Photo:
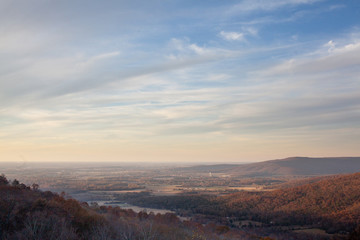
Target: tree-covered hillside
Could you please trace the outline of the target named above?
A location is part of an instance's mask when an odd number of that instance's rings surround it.
[[[49,191],[43,192],[39,190],[36,184],[30,187],[20,183],[16,180],[9,183],[4,174],[0,178],[0,240],[73,240],[77,239],[96,240],[188,240],[192,239],[196,240],[211,239],[215,240],[224,239],[251,239],[247,233],[237,230],[232,230],[227,226],[212,224],[204,225],[189,221],[182,221],[174,214],[169,213],[163,215],[143,212],[135,213],[134,211],[122,209],[118,207],[109,207],[94,205],[90,206],[86,203],[81,203],[73,199]]]
[[[335,176],[313,183],[291,188],[283,189],[267,192],[252,193],[248,192],[241,192],[216,199],[223,203],[230,214],[238,216],[242,218],[248,218],[271,224],[282,225],[290,225],[294,224],[319,226],[329,232],[352,231],[356,226],[360,225],[360,173],[355,174]]]
[[[234,222],[249,220],[261,222],[263,226],[269,227],[286,226],[305,226],[311,228],[320,228],[325,230],[329,233],[342,233],[346,234],[353,231],[356,227],[360,226],[360,173],[355,174],[328,176],[322,179],[316,178],[314,182],[292,187],[287,186],[281,189],[271,191],[255,192],[242,191],[242,192],[221,196],[192,194],[172,196],[155,196],[148,194],[136,194],[126,199],[136,205],[151,207],[172,209],[185,214],[199,214],[209,219],[215,219],[219,222],[226,223],[230,225]],[[311,182],[310,178],[303,182]]]

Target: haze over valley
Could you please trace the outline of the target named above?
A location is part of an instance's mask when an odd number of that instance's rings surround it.
[[[323,239],[343,239],[354,230],[357,225],[348,214],[355,214],[358,210],[360,174],[352,174],[360,171],[360,157],[344,158],[315,158],[294,157],[255,163],[203,165],[197,165],[186,163],[167,164],[125,163],[75,163],[71,165],[64,163],[1,163],[0,166],[11,182],[15,179],[31,187],[35,182],[41,190],[56,192],[67,198],[74,198],[94,209],[101,207],[131,209],[139,214],[143,212],[158,214],[174,214],[182,221],[190,221],[208,224],[212,222],[238,230],[242,233],[276,237],[280,239],[309,237]],[[330,214],[336,215],[336,221],[329,221]],[[328,203],[320,203],[318,199],[327,199]],[[335,209],[333,204],[340,204]]]
[[[0,0],[0,240],[303,240],[360,240],[360,0],[229,0],[223,1],[159,0],[67,0],[55,1],[33,0]]]

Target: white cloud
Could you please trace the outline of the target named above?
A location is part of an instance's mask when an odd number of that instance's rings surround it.
[[[220,37],[228,41],[246,41],[246,36],[251,36],[253,37],[258,35],[258,29],[257,29],[253,27],[242,27],[242,32],[226,31],[221,31],[219,34]]]
[[[221,31],[220,34],[220,36],[226,40],[231,41],[244,41],[245,39],[245,38],[243,33],[235,32],[229,32]]]
[[[202,55],[208,52],[207,49],[200,47],[199,46],[195,44],[191,44],[189,47],[189,49],[193,50],[196,54],[201,55]]]
[[[337,44],[332,40],[325,44],[326,49],[326,53],[323,48],[323,47],[319,50],[315,51],[304,56],[300,56],[286,61],[268,69],[262,71],[258,71],[263,75],[269,75],[292,74],[312,74],[330,72],[349,71],[349,68],[355,67],[360,65],[360,41],[358,40],[352,43],[345,44],[342,46],[336,47]]]
[[[242,28],[244,32],[248,35],[257,36],[258,34],[258,29],[257,29],[253,27],[244,27]]]
[[[333,51],[335,49],[335,45],[336,45],[334,41],[332,40],[331,40],[323,46],[328,47],[328,51],[329,53]]]
[[[199,46],[198,44],[190,42],[190,39],[186,38],[181,39],[173,38],[169,43],[166,50],[167,50],[165,54],[167,62],[165,63],[160,63],[164,68],[168,68],[169,70],[182,68],[187,67],[201,63],[209,62],[222,59],[236,56],[240,52],[228,50],[224,48],[216,48],[204,46]]]
[[[346,45],[335,48],[335,47],[334,45],[333,51],[336,53],[343,53],[348,52],[355,51],[360,49],[360,40],[358,40],[352,43],[348,44],[346,44]]]
[[[185,38],[184,39],[172,38],[169,43],[170,48],[180,52],[185,50],[186,48],[187,50],[187,46],[186,46],[189,41],[189,39]]]
[[[310,4],[321,1],[323,0],[271,0],[273,1],[265,0],[243,0],[242,2],[233,6],[231,12],[242,12],[263,11],[271,11],[287,6],[305,4]]]
[[[121,145],[127,147],[129,142],[139,142],[167,144],[182,139],[190,145],[214,141],[230,144],[226,139],[239,138],[243,141],[252,138],[257,153],[260,139],[287,138],[277,146],[303,135],[304,140],[318,137],[322,127],[332,130],[319,140],[339,137],[337,131],[344,134],[344,138],[354,136],[341,130],[352,127],[359,134],[359,71],[360,42],[338,39],[341,31],[327,40],[318,39],[328,30],[310,36],[302,29],[296,29],[296,44],[290,45],[285,38],[266,41],[268,36],[262,25],[278,24],[284,22],[291,24],[297,19],[325,12],[325,5],[303,8],[299,5],[314,3],[318,0],[240,0],[229,17],[229,2],[188,6],[180,3],[173,4],[149,3],[137,5],[111,1],[106,4],[100,4],[96,1],[81,1],[76,3],[67,0],[58,4],[50,3],[45,5],[39,1],[17,5],[11,4],[12,8],[0,8],[0,33],[0,141],[2,146],[9,142],[15,146],[17,142],[70,144],[74,141],[82,142],[107,140],[117,148]],[[303,52],[313,48],[320,41],[326,44],[307,54]],[[278,9],[285,10],[284,14],[271,14]],[[204,149],[211,149],[210,145],[204,145]],[[270,63],[276,66],[265,69]],[[133,148],[141,152],[143,147]]]
[[[171,51],[175,51],[176,53],[170,55],[170,58],[174,59],[176,55],[182,56],[186,55],[190,55],[194,53],[197,55],[202,55],[207,54],[213,52],[213,49],[205,48],[207,47],[202,47],[194,43],[190,43],[190,39],[186,38],[180,39],[174,38],[173,37],[169,43],[169,50]]]

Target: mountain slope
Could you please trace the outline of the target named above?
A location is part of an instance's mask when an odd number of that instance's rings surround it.
[[[360,171],[360,157],[347,157],[325,158],[292,157],[290,158],[282,159],[242,165],[235,167],[227,172],[234,175],[247,176],[274,176],[297,175],[328,175],[335,174],[352,173]]]
[[[271,160],[261,162],[242,164],[227,164],[205,165],[201,165],[189,167],[175,168],[174,170],[178,172],[208,172],[230,174],[235,176],[254,177],[264,177],[297,175],[302,176],[325,175],[342,174],[360,172],[360,157],[337,157],[321,158],[299,157],[290,157],[290,158]]]
[[[31,188],[14,180],[11,185],[4,175],[0,175],[0,240],[26,240],[30,239],[63,240],[130,240],[170,240],[210,239],[217,240],[254,239],[248,233],[222,225],[211,224],[205,225],[190,221],[183,222],[176,215],[171,213],[161,214],[147,213],[143,211],[137,213],[130,209],[122,209],[118,207],[107,207],[94,204],[90,206],[86,203],[81,203],[73,199],[47,191],[43,192],[39,190],[36,184]]]
[[[331,232],[334,232],[343,230],[350,231],[360,224],[360,172],[354,174],[335,176],[313,183],[287,189],[281,189],[269,192],[253,193],[247,192],[243,192],[226,196],[218,199],[226,206],[227,210],[240,217],[253,219],[268,223],[284,224],[317,225]]]

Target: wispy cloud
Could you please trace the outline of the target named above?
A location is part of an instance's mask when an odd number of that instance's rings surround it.
[[[261,0],[244,0],[240,3],[239,3],[232,7],[232,11],[235,12],[242,12],[263,11],[271,11],[288,6],[292,6],[304,4],[314,4],[312,3],[323,1],[321,0],[275,0],[271,1]]]
[[[333,6],[326,1],[308,0],[244,0],[234,5],[229,2],[149,3],[85,1],[76,2],[66,1],[53,3],[36,0],[17,7],[8,1],[0,3],[0,86],[0,144],[10,155],[24,148],[30,154],[34,148],[48,151],[93,146],[99,153],[112,152],[114,158],[125,153],[138,156],[139,152],[155,155],[165,149],[170,149],[168,157],[172,157],[178,153],[195,149],[191,154],[212,158],[230,154],[235,159],[244,152],[257,156],[259,147],[267,153],[282,152],[286,145],[292,155],[298,147],[316,152],[315,147],[323,147],[322,153],[332,150],[325,143],[334,147],[335,138],[341,139],[342,149],[355,153],[359,146],[342,144],[347,140],[360,136],[359,113],[360,40],[357,25],[346,21],[344,13],[355,14],[346,1],[340,6]],[[310,16],[323,17],[318,29],[309,28],[305,19]],[[335,15],[345,22],[331,26],[327,25]]]
[[[317,56],[312,55],[301,57],[297,59],[290,59],[285,62],[271,68],[263,71],[263,73],[268,74],[305,74],[325,72],[338,72],[342,70],[346,71],[351,67],[355,67],[354,71],[357,71],[356,68],[360,63],[360,41],[356,40],[356,42],[350,43],[343,46],[335,47],[337,44],[331,40],[324,45],[326,52],[320,51],[316,52]]]
[[[229,32],[221,31],[220,34],[220,36],[224,38],[225,40],[232,41],[243,41],[245,40],[244,35],[243,33],[233,32]]]
[[[221,31],[219,34],[220,37],[228,41],[244,41],[248,40],[245,38],[248,36],[257,36],[258,32],[258,30],[252,27],[242,27],[242,32],[233,32]]]

